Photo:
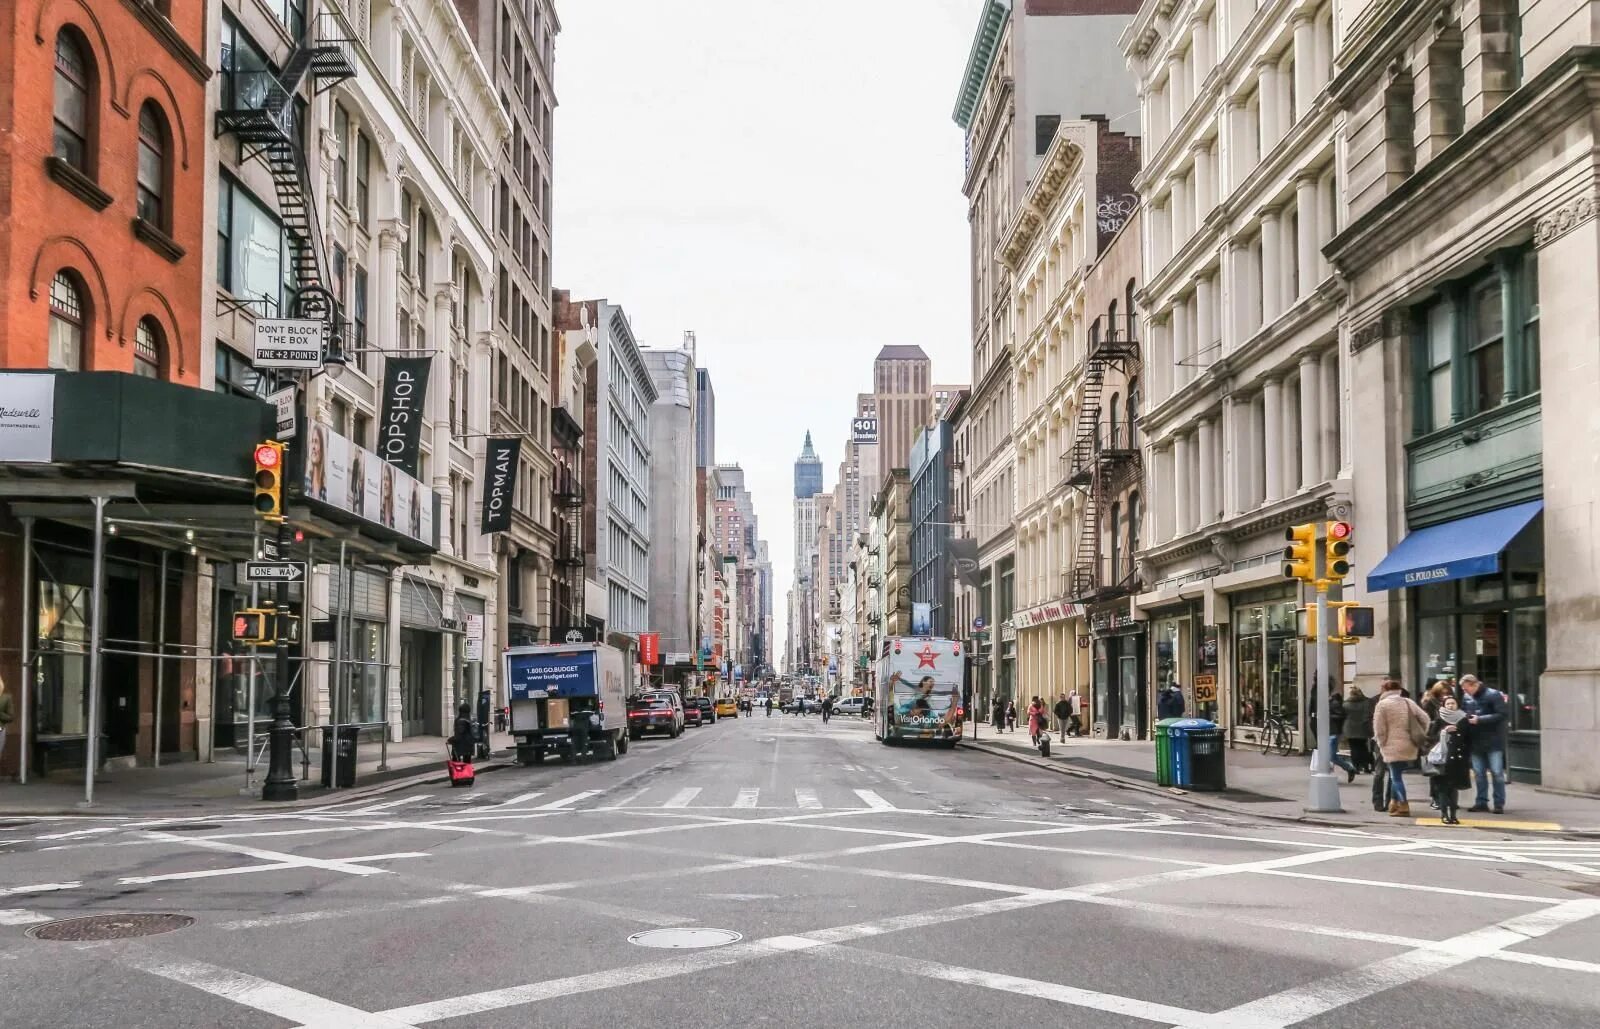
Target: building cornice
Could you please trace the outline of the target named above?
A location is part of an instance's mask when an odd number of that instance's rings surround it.
[[[1016,214],[1002,237],[997,253],[998,260],[1017,275],[1021,274],[1023,258],[1028,255],[1041,229],[1045,226],[1062,197],[1069,194],[1069,185],[1075,184],[1081,187],[1084,167],[1084,150],[1082,145],[1070,136],[1081,135],[1083,126],[1080,122],[1076,132],[1071,125],[1063,124],[1058,130],[1027,189]]]
[[[987,0],[981,12],[962,77],[962,81],[952,113],[952,118],[961,129],[968,130],[999,45],[1002,30],[1011,10],[1011,0]]]

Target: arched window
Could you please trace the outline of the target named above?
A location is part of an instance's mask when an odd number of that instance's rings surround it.
[[[162,359],[164,348],[163,333],[158,323],[152,317],[144,317],[137,323],[135,334],[134,363],[134,375],[155,379],[163,378],[162,371]]]
[[[1114,299],[1108,304],[1106,332],[1103,338],[1109,342],[1119,341],[1123,338],[1120,334],[1117,315],[1118,309],[1118,302]]]
[[[1130,278],[1125,287],[1125,302],[1127,322],[1127,339],[1132,340],[1137,340],[1135,318],[1136,309],[1134,296],[1136,289],[1136,281]]]
[[[94,69],[87,47],[75,29],[63,28],[56,37],[53,109],[54,115],[53,155],[81,172],[90,173],[90,139],[92,126]]]
[[[81,286],[72,274],[66,271],[59,271],[53,279],[50,292],[49,367],[69,371],[82,370],[83,345],[88,322]]]
[[[163,231],[167,229],[168,206],[166,200],[168,193],[167,157],[169,149],[167,128],[165,118],[154,102],[146,101],[140,109],[138,128],[137,189],[137,214],[142,220]]]
[[[1126,403],[1125,423],[1129,449],[1136,449],[1138,445],[1137,433],[1140,402],[1140,387],[1137,379],[1132,379],[1128,385],[1128,393]]]
[[[1122,446],[1119,432],[1120,396],[1115,393],[1111,395],[1107,410],[1108,431],[1107,436],[1107,446],[1112,449],[1118,449]]]
[[[1120,583],[1122,577],[1121,570],[1121,504],[1114,501],[1110,508],[1109,539],[1110,579],[1108,585],[1115,585]]]

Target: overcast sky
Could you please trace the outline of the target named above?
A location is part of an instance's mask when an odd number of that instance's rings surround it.
[[[871,359],[884,344],[920,344],[933,360],[934,382],[969,380],[966,212],[961,187],[964,139],[950,117],[981,3],[974,0],[556,0],[563,28],[556,45],[554,282],[578,298],[606,298],[623,305],[644,344],[670,347],[695,330],[700,364],[710,370],[717,399],[717,460],[744,466],[774,565],[774,662],[781,664],[787,621],[785,594],[793,578],[792,465],[810,428],[832,489],[857,393],[870,391]]]

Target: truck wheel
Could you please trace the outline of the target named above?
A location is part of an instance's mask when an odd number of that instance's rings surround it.
[[[626,754],[628,749],[628,745],[630,734],[618,733],[617,748],[619,754]]]
[[[533,754],[533,763],[535,764],[542,765],[546,755],[544,750],[536,750]]]

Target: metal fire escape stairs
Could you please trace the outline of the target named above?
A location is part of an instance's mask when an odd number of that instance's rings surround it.
[[[318,95],[356,75],[352,46],[339,20],[327,13],[312,20],[278,72],[269,69],[224,71],[234,79],[235,107],[217,112],[216,134],[237,136],[241,146],[241,160],[259,156],[272,175],[278,203],[278,213],[290,243],[290,276],[294,293],[294,316],[318,319],[327,326],[330,352],[342,347],[344,321],[342,308],[329,284],[331,280],[308,162],[300,143],[295,99],[308,79]]]
[[[1102,400],[1107,372],[1116,367],[1128,383],[1136,377],[1140,362],[1140,347],[1134,335],[1132,315],[1098,317],[1090,329],[1089,351],[1081,388],[1076,434],[1068,458],[1067,484],[1083,493],[1083,515],[1073,563],[1068,575],[1067,597],[1078,603],[1088,602],[1123,585],[1123,581],[1106,582],[1102,556],[1102,519],[1114,496],[1139,472],[1140,456],[1133,427],[1116,416],[1106,420]]]

